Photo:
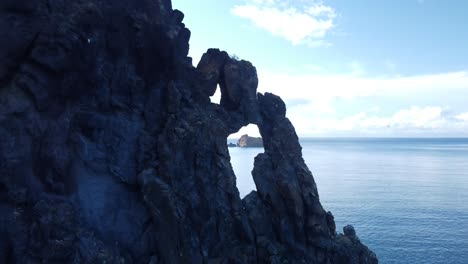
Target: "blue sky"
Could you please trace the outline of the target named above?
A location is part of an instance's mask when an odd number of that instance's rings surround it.
[[[468,22],[468,1],[458,0],[443,1],[435,0],[370,0],[366,1],[332,0],[244,0],[218,1],[173,0],[173,7],[186,13],[184,21],[193,34],[190,43],[190,54],[196,64],[207,48],[219,48],[253,63],[257,68],[259,79],[259,92],[269,91],[281,96],[288,106],[288,115],[300,136],[440,137],[468,137],[468,31],[464,29]],[[239,133],[258,134],[256,128],[248,127]],[[219,100],[215,95],[214,101]]]

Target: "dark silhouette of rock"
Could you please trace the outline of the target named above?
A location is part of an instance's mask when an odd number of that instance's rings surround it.
[[[184,13],[173,9],[169,0],[147,0],[99,1],[95,0],[47,1],[5,0],[0,2],[0,175],[0,263],[377,263],[376,256],[346,229],[344,235],[337,235],[332,214],[322,209],[313,177],[304,162],[294,128],[285,116],[286,108],[280,98],[271,94],[256,94],[258,79],[252,63],[237,60],[218,50],[208,50],[196,69],[188,56],[190,32],[182,22]],[[256,156],[253,174],[258,191],[240,200],[226,142],[228,136],[249,123],[258,125],[264,142],[265,152]],[[212,104],[209,99],[219,84],[222,94],[221,105]]]
[[[228,143],[228,147],[237,147],[237,144],[232,143]]]
[[[258,137],[251,137],[246,134],[240,137],[237,143],[237,146],[242,147],[263,147],[263,143],[262,138]]]
[[[356,233],[354,227],[352,225],[348,225],[344,227],[343,226],[343,231],[344,235],[352,239],[356,239],[357,237],[356,238]]]

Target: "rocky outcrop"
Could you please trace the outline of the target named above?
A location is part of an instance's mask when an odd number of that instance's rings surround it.
[[[285,115],[286,109],[281,99],[273,94],[256,94],[258,81],[255,68],[251,63],[230,58],[227,53],[212,49],[205,54],[196,69],[188,56],[190,32],[184,25],[182,12],[173,9],[169,0],[131,0],[117,1],[77,0],[69,1],[49,0],[45,1],[8,0],[0,2],[0,174],[0,263],[378,263],[375,255],[346,227],[344,235],[337,234],[332,214],[322,209],[313,177],[303,161],[296,133]],[[240,200],[225,138],[247,124],[258,124],[266,151],[256,157],[253,175],[258,190]],[[220,106],[209,102],[217,84],[221,89],[222,96]]]
[[[263,143],[262,138],[258,137],[251,137],[246,134],[240,137],[237,143],[237,146],[240,147],[254,147],[258,148],[259,147],[263,147]]]

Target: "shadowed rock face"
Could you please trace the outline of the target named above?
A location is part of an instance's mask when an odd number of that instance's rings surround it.
[[[345,227],[345,235],[337,235],[332,214],[322,209],[312,174],[305,165],[294,128],[285,116],[286,109],[282,100],[273,94],[256,94],[258,81],[255,68],[250,62],[231,59],[227,53],[212,49],[205,54],[196,69],[188,55],[190,32],[182,22],[184,14],[172,8],[169,0],[98,1],[94,0],[46,1],[6,0],[0,2],[0,166],[0,263],[328,263],[378,263],[375,255],[361,244],[352,227]],[[256,157],[253,175],[258,190],[240,200],[226,144],[226,137],[250,123],[258,125],[266,151]],[[218,84],[223,95],[219,106],[209,102]]]

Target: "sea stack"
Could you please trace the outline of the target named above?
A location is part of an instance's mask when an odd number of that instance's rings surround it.
[[[304,162],[296,133],[286,114],[286,107],[280,97],[269,93],[256,93],[258,81],[255,67],[248,61],[232,59],[225,51],[209,49],[196,68],[188,56],[190,33],[183,22],[184,13],[173,9],[170,0],[99,0],[41,1],[18,0],[0,2],[0,189],[0,263],[275,263],[377,263],[377,257],[357,239],[337,233],[333,215],[322,208],[313,176]],[[249,124],[258,125],[266,151],[256,156],[253,174],[257,190],[240,199],[226,141],[228,136]],[[218,84],[221,89],[221,104],[209,102]]]
[[[244,135],[242,135],[238,141],[237,144],[238,147],[252,147],[259,148],[263,147],[263,141],[261,137],[251,137],[246,134]]]

